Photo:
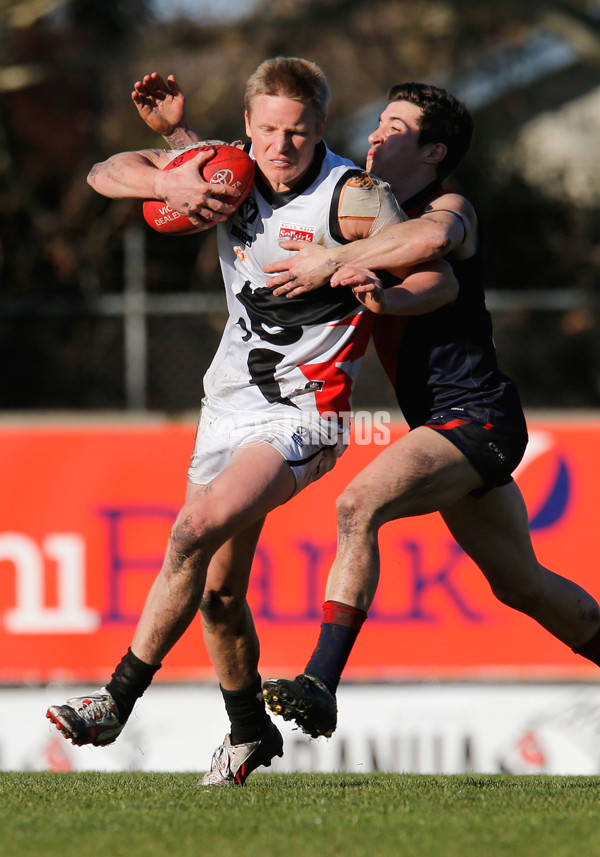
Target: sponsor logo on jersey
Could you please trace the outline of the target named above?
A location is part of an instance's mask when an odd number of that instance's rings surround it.
[[[294,389],[288,396],[293,397],[303,394],[314,392],[318,392],[322,391],[324,387],[325,381],[321,380],[309,380],[304,386]]]
[[[279,240],[302,240],[310,242],[314,241],[314,227],[304,225],[300,225],[283,222],[280,225],[279,234],[278,236]]]
[[[246,246],[250,246],[252,243],[252,236],[234,224],[231,224],[231,235],[243,242]]]
[[[230,227],[230,234],[241,241],[247,246],[251,246],[255,238],[251,224],[257,219],[258,213],[258,206],[255,199],[250,195],[244,202],[234,215]]]

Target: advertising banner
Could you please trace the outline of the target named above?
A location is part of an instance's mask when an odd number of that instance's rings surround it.
[[[338,727],[331,739],[310,739],[291,723],[273,718],[284,739],[284,757],[274,759],[268,772],[350,772],[367,774],[374,771],[429,774],[487,773],[573,775],[598,775],[600,771],[600,687],[578,683],[505,683],[411,682],[398,684],[341,684],[338,693]],[[217,684],[175,684],[155,683],[138,702],[120,738],[109,747],[72,746],[43,715],[49,705],[65,699],[64,687],[0,688],[0,770],[105,771],[205,771],[229,724]],[[75,695],[85,694],[86,686],[70,686]],[[181,729],[182,713],[193,728]]]
[[[161,565],[172,522],[184,498],[187,468],[196,426],[179,422],[117,423],[0,425],[0,469],[3,489],[0,499],[0,680],[4,684],[90,681],[104,683],[129,645],[148,590]],[[530,620],[496,601],[481,573],[456,545],[438,514],[403,520],[386,525],[380,533],[381,580],[377,596],[348,665],[346,678],[364,681],[423,679],[595,679],[597,670]],[[355,474],[385,448],[381,442],[398,438],[407,430],[401,421],[386,425],[382,415],[371,415],[370,427],[358,419],[350,447],[332,472],[267,517],[252,570],[249,598],[260,638],[262,675],[295,674],[303,668],[316,642],[326,579],[336,548],[335,499]],[[530,419],[530,445],[516,478],[527,502],[535,547],[542,564],[575,581],[600,598],[595,534],[600,473],[600,420],[540,420]],[[214,679],[198,619],[167,657],[157,680],[175,682]]]

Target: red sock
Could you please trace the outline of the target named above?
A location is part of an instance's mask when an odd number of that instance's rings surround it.
[[[359,631],[367,617],[367,613],[357,608],[342,603],[337,601],[330,600],[325,602],[322,606],[323,612],[323,623],[329,623],[336,624],[355,629]]]

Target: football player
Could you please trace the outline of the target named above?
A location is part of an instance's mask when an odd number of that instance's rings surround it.
[[[200,175],[203,154],[170,171],[162,169],[181,150],[122,152],[91,168],[89,184],[103,196],[162,200],[202,229],[217,224],[219,252],[229,314],[219,348],[204,378],[204,398],[188,477],[187,496],[173,526],[162,569],[152,585],[132,642],[104,689],[48,708],[47,715],[73,743],[102,745],[114,742],[165,657],[200,610],[205,641],[221,687],[231,727],[200,784],[207,786],[242,786],[251,771],[282,754],[282,738],[265,709],[258,670],[259,644],[246,596],[254,552],[266,514],[332,469],[346,442],[342,414],[349,412],[354,378],[369,337],[372,317],[350,289],[322,289],[317,293],[290,299],[272,293],[263,268],[278,252],[281,239],[300,236],[328,247],[370,235],[404,218],[388,186],[330,151],[322,140],[329,90],[323,71],[307,60],[280,57],[263,62],[246,84],[245,127],[257,171],[252,192],[240,207],[224,203],[220,196],[237,194],[234,187],[207,184]],[[455,299],[457,284],[448,264],[438,261],[409,269],[396,269],[394,310],[404,314],[425,312]],[[133,98],[143,116],[153,122],[181,105],[181,96],[173,83],[151,75],[136,84]],[[165,123],[169,142],[196,142]],[[185,722],[185,712],[174,712],[173,725]],[[155,90],[169,90],[162,102]]]
[[[498,367],[484,295],[481,239],[476,214],[468,199],[445,189],[442,184],[468,151],[473,124],[466,106],[442,89],[425,84],[407,83],[392,87],[377,127],[370,136],[366,168],[389,183],[410,220],[393,225],[373,237],[335,248],[310,247],[300,242],[283,242],[282,247],[296,255],[266,267],[276,294],[297,297],[330,282],[332,286],[363,290],[367,304],[378,313],[373,333],[378,350],[411,431],[385,450],[352,481],[338,500],[338,549],[327,584],[321,629],[316,647],[303,672],[295,678],[265,681],[263,692],[271,711],[297,723],[309,736],[331,735],[337,724],[336,689],[348,657],[374,597],[379,577],[378,529],[387,521],[439,511],[455,540],[481,570],[498,600],[532,618],[576,653],[600,665],[600,612],[597,602],[576,583],[542,566],[534,553],[524,500],[511,475],[526,449],[527,429],[516,386]],[[384,315],[385,290],[373,270],[443,257],[451,263],[459,285],[457,300],[428,314],[402,320]]]

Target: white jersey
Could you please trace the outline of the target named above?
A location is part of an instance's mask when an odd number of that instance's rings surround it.
[[[349,289],[325,287],[295,298],[276,297],[266,285],[269,276],[262,271],[263,266],[286,256],[279,243],[283,239],[300,238],[329,247],[344,242],[338,230],[338,201],[343,185],[353,172],[362,172],[352,162],[336,155],[320,143],[313,164],[297,188],[282,194],[274,193],[259,176],[249,197],[228,221],[218,225],[218,245],[229,316],[218,350],[204,378],[204,392],[210,401],[225,409],[259,412],[270,417],[313,418],[350,411],[352,388],[370,336],[371,318]]]

